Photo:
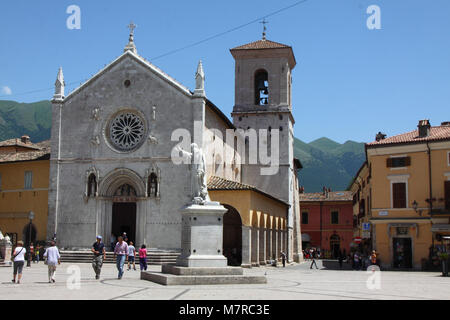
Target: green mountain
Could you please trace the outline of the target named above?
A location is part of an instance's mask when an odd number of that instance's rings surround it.
[[[329,187],[334,191],[345,190],[360,167],[365,160],[364,143],[360,143],[348,140],[343,145],[327,138],[321,138],[308,143],[308,144],[298,139],[294,140],[294,156],[300,160],[303,166],[299,173],[300,185],[305,186],[305,192],[318,192],[322,191],[323,186]]]
[[[51,102],[46,100],[33,103],[20,103],[13,101],[4,101],[0,101],[0,141],[3,140],[20,137],[25,134],[30,136],[32,142],[39,142],[50,138],[51,128]]]
[[[300,185],[304,186],[306,192],[317,192],[321,191],[323,186],[329,187],[333,190],[345,190],[353,177],[365,159],[364,150],[364,144],[351,141],[340,144],[330,139],[324,137],[307,143],[295,138],[294,147],[294,156],[302,161],[303,169],[299,172],[300,181]],[[34,103],[20,103],[12,101],[0,101],[0,141],[21,136],[26,134],[31,137],[32,142],[39,142],[50,138],[51,130],[51,102],[45,100]]]

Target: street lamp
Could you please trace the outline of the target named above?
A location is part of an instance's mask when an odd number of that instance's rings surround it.
[[[30,211],[28,215],[29,221],[30,219],[29,228],[29,235],[28,248],[29,248],[28,252],[27,267],[30,267],[31,265],[31,253],[30,249],[31,245],[32,227],[32,221],[34,218],[34,212],[32,211]]]

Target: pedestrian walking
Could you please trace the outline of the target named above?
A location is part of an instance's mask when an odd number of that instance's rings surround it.
[[[114,252],[114,256],[116,260],[116,266],[118,270],[118,279],[122,279],[123,273],[123,269],[126,259],[127,259],[128,247],[127,243],[124,241],[122,236],[118,236],[118,241],[115,246]]]
[[[132,241],[131,240],[128,246],[128,272],[131,268],[131,264],[133,265],[133,269],[136,270],[135,263],[136,250],[134,246]]]
[[[111,246],[111,250],[113,253],[115,246],[116,242],[117,244],[117,239],[115,235],[113,234],[115,233],[111,233],[110,242]]]
[[[338,259],[340,269],[342,269],[343,265],[344,255],[341,250],[340,252],[339,250]]]
[[[371,265],[377,265],[377,255],[375,250],[373,250],[371,255],[370,257]]]
[[[34,246],[32,242],[31,241],[29,248],[29,252],[27,260],[27,267],[31,267],[31,264],[30,264],[33,259],[34,261]]]
[[[23,241],[18,241],[12,257],[11,259],[13,262],[13,278],[12,282],[15,283],[20,284],[20,283],[22,276],[23,267],[25,262],[25,258],[26,250],[23,246]],[[18,273],[17,282],[16,281],[16,276]]]
[[[355,252],[354,255],[353,259],[354,263],[354,269],[356,270],[360,270],[360,256],[358,252]]]
[[[39,263],[40,257],[40,248],[38,244],[36,247],[35,258],[35,260],[33,260],[37,263]]]
[[[96,236],[96,241],[92,246],[91,252],[92,251],[94,255],[92,263],[92,266],[96,275],[95,278],[98,279],[100,278],[101,269],[104,261],[106,260],[106,255],[105,246],[100,235]]]
[[[318,268],[318,267],[315,260],[316,258],[316,254],[315,250],[311,249],[310,253],[310,257],[312,262],[311,261],[310,269],[312,269],[312,267],[314,264],[317,270]]]
[[[285,267],[286,263],[286,254],[283,252],[281,252],[281,256],[283,267]]]
[[[146,246],[144,243],[139,250],[139,254],[140,270],[143,271],[143,270],[146,271],[147,269],[147,251]]]
[[[46,258],[46,263],[48,266],[48,273],[49,283],[56,283],[55,279],[56,267],[57,263],[59,266],[60,262],[60,254],[55,242],[56,241],[51,241],[51,245],[46,251],[44,254],[44,258]]]

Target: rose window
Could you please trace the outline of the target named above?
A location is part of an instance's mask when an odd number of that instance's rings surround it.
[[[109,133],[112,144],[119,149],[125,151],[131,150],[137,146],[142,141],[145,134],[145,126],[143,121],[140,116],[134,113],[130,112],[125,112],[117,115],[110,123],[110,128]]]

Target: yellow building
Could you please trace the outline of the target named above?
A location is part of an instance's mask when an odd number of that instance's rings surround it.
[[[353,195],[353,239],[361,239],[362,246],[371,246],[370,239],[371,239],[370,230],[364,230],[364,226],[368,224],[371,216],[370,199],[371,190],[370,183],[369,167],[366,160],[358,171],[351,185],[350,190]]]
[[[381,132],[377,136],[376,141],[366,144],[366,153],[367,161],[360,170],[351,188],[355,192],[355,210],[358,214],[356,222],[356,231],[362,238],[364,229],[368,229],[372,248],[378,251],[382,267],[389,268],[411,268],[418,269],[429,267],[433,257],[438,250],[443,250],[445,244],[441,240],[441,236],[450,234],[450,123],[446,122],[432,128],[428,120],[420,120],[417,130],[386,138]],[[370,225],[363,225],[369,221]]]
[[[50,152],[49,149],[49,141],[36,144],[32,144],[28,136],[23,136],[22,138],[12,139],[0,142],[0,229],[3,234],[9,234],[14,246],[18,240],[23,240],[27,246],[30,240],[33,242],[46,240],[46,234],[48,210],[49,161]],[[31,211],[35,214],[31,223],[31,231],[29,215]]]

